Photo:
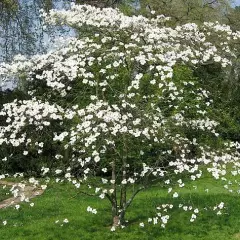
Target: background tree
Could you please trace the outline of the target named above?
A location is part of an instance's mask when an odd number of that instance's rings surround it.
[[[92,5],[98,7],[113,7],[122,3],[124,1],[122,0],[88,0],[90,1],[84,0],[76,0],[76,3],[79,4],[87,4]]]
[[[42,22],[39,11],[40,9],[44,9],[48,11],[54,7],[61,6],[65,8],[70,5],[70,1],[58,0],[25,0],[21,1],[15,0],[5,0],[0,3],[1,12],[0,10],[0,61],[10,61],[14,55],[18,54],[31,55],[44,52],[49,44],[48,41],[52,41],[51,35],[55,38],[61,34],[65,31],[69,36],[70,34],[67,28],[64,29],[60,27],[57,29],[43,29]]]
[[[202,23],[205,21],[218,21],[222,23],[226,21],[224,14],[228,12],[231,7],[229,0],[215,0],[211,1],[201,0],[163,0],[159,1],[153,0],[140,0],[140,6],[143,12],[148,12],[152,10],[156,11],[157,14],[163,14],[167,16],[171,17],[172,23],[175,24],[180,24],[188,22]]]
[[[216,109],[221,109],[221,115],[217,117],[221,123],[219,129],[219,130],[223,136],[232,140],[239,140],[240,116],[238,92],[240,91],[239,86],[239,56],[232,63],[232,67],[227,70],[219,65],[221,64],[211,63],[205,64],[194,70],[194,74],[210,93],[211,96],[214,100]],[[230,1],[206,1],[198,0],[200,1],[182,0],[178,1],[170,0],[161,1],[147,0],[142,0],[140,3],[140,11],[150,16],[152,11],[156,11],[156,14],[163,14],[171,17],[170,24],[174,26],[183,23],[190,21],[200,24],[206,21],[218,22],[227,24],[234,30],[238,30],[238,7],[232,9]],[[238,56],[240,51],[238,43],[234,47]]]
[[[227,19],[227,23],[233,28],[231,29],[238,30],[240,29],[239,21],[240,19],[240,6],[236,6],[235,8],[231,8],[226,14],[225,12],[225,16]]]

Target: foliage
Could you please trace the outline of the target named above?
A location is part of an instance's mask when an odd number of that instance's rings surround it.
[[[239,30],[240,28],[239,24],[240,12],[240,7],[238,6],[236,7],[231,9],[226,15],[226,17],[228,20],[229,25],[231,25],[231,27],[235,30]]]
[[[194,74],[204,86],[205,89],[209,91],[209,95],[213,100],[213,107],[212,114],[215,114],[216,119],[219,123],[218,127],[218,131],[223,138],[235,141],[239,141],[240,118],[239,99],[239,94],[238,94],[240,90],[238,77],[239,73],[239,69],[238,65],[239,60],[237,59],[232,65],[230,69],[226,72],[221,68],[220,64],[211,64],[206,66],[202,66],[194,70]]]
[[[206,21],[214,21],[212,22],[218,21],[222,23],[228,23],[227,19],[225,15],[230,11],[231,7],[231,2],[228,0],[215,0],[211,1],[205,0],[166,0],[162,1],[154,0],[140,0],[141,11],[146,14],[151,11],[155,11],[159,14],[163,14],[167,16],[171,17],[172,24],[181,24],[189,22],[194,22],[200,24]]]

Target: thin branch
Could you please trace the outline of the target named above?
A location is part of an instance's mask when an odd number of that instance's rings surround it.
[[[131,204],[136,195],[141,191],[145,189],[145,187],[141,187],[135,191],[132,195],[130,199],[127,201],[125,206],[124,207],[124,211],[126,211],[126,210]]]
[[[79,191],[77,194],[70,198],[74,198],[80,194],[83,194],[89,196],[94,197],[98,196],[95,194],[91,194],[83,191]]]

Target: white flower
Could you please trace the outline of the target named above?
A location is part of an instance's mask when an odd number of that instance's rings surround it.
[[[63,220],[63,223],[69,223],[69,220],[67,218]]]
[[[112,231],[112,232],[116,230],[116,229],[113,225],[110,230]]]
[[[103,178],[102,179],[102,183],[104,184],[108,183],[108,180]]]
[[[27,156],[25,155],[28,155],[28,151],[25,151],[24,150],[23,155]]]
[[[98,155],[94,157],[94,160],[96,163],[100,161],[100,157]]]
[[[106,198],[105,197],[105,194],[103,193],[98,196],[102,199]]]
[[[192,214],[191,218],[194,219],[196,219],[197,216],[194,214]]]
[[[194,209],[194,213],[199,213],[199,211],[196,207],[196,209]]]
[[[93,214],[97,214],[97,210],[95,209],[93,209],[92,212]]]
[[[42,174],[44,175],[49,172],[50,169],[48,168],[42,167],[41,171],[44,172]]]
[[[170,180],[169,179],[165,181],[165,184],[170,184]]]
[[[56,170],[55,171],[56,174],[59,174],[63,171],[58,169]]]
[[[71,178],[71,173],[66,173],[65,176],[65,178]]]
[[[111,195],[114,191],[114,189],[109,189],[109,193],[111,193]]]
[[[136,80],[140,80],[143,76],[143,75],[144,74],[140,73],[136,75],[135,78]]]
[[[89,205],[87,208],[88,213],[89,212],[93,211],[92,210],[92,209]]]
[[[179,196],[177,192],[176,191],[173,195],[173,198],[177,198]]]
[[[102,168],[102,172],[106,173],[107,172],[107,168]]]
[[[223,209],[224,207],[224,202],[221,202],[218,206],[219,209]]]
[[[42,190],[45,190],[47,187],[47,185],[41,185]]]
[[[125,179],[123,180],[122,180],[121,184],[125,185],[126,183],[127,185],[127,180]]]
[[[4,227],[7,223],[7,221],[5,219],[3,222]]]
[[[140,223],[139,224],[140,227],[144,227],[144,223],[142,222]]]
[[[20,207],[20,205],[15,205],[15,209],[18,210]]]

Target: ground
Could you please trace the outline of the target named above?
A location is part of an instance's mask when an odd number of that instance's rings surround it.
[[[110,231],[111,219],[110,204],[105,200],[97,199],[81,194],[77,194],[74,188],[68,184],[53,184],[40,196],[31,200],[36,204],[32,207],[28,204],[22,204],[20,209],[16,210],[11,207],[0,210],[0,235],[2,240],[54,240],[58,239],[71,240],[79,239],[90,240],[126,239],[131,240],[139,239],[144,240],[156,239],[167,240],[193,240],[197,239],[206,240],[229,240],[240,239],[240,198],[238,194],[230,194],[227,190],[223,188],[224,183],[220,184],[217,181],[207,178],[199,181],[189,183],[187,188],[181,191],[178,198],[173,198],[161,189],[159,190],[157,186],[151,189],[140,193],[131,207],[127,215],[128,222],[126,228],[112,232]],[[190,223],[191,212],[187,212],[179,211],[178,207],[174,208],[170,214],[171,218],[165,230],[158,225],[148,224],[148,217],[155,216],[157,206],[164,203],[170,202],[177,206],[181,202],[200,208],[207,206],[213,206],[221,201],[225,202],[226,209],[224,210],[223,214],[218,216],[212,211],[207,210],[200,212],[199,216],[194,223]],[[88,206],[92,206],[98,210],[97,215],[89,214],[86,210]],[[144,228],[139,227],[140,222],[146,223]],[[1,224],[5,220],[7,220],[7,226]],[[65,218],[70,222],[64,223]],[[205,191],[209,188],[209,192]]]

